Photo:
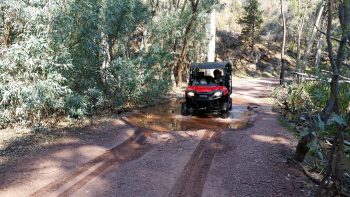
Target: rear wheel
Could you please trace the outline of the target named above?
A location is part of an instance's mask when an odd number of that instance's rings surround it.
[[[185,101],[183,104],[182,102],[181,110],[181,114],[184,116],[186,116],[190,114],[189,111],[189,109]]]

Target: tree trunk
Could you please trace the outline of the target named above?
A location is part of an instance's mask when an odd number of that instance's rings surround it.
[[[185,55],[185,51],[187,47],[188,42],[188,38],[189,34],[192,30],[193,22],[196,20],[199,1],[200,0],[191,0],[192,11],[192,15],[190,20],[186,28],[184,37],[183,42],[183,44],[180,55],[177,62],[176,69],[177,70],[176,75],[176,85],[178,85],[183,82],[182,73],[183,75],[183,62]]]
[[[182,76],[183,70],[183,62],[185,54],[185,52],[187,45],[187,37],[190,30],[188,32],[187,29],[190,29],[192,25],[189,25],[190,28],[186,28],[185,37],[183,41],[183,46],[181,50],[181,52],[176,65],[176,78],[175,76],[176,81],[176,85],[178,85],[183,82]],[[190,24],[192,24],[191,22]]]
[[[286,24],[283,5],[283,0],[280,0],[281,8],[281,14],[283,25],[283,40],[281,50],[281,63],[280,80],[280,85],[284,84],[284,78],[285,66],[284,53],[285,49],[286,35]]]
[[[305,13],[304,15],[305,10],[302,10],[302,7],[300,5],[300,0],[298,0],[298,17],[299,21],[298,26],[297,30],[298,28],[297,34],[298,32],[297,41],[297,52],[296,67],[298,72],[302,73],[303,71],[303,69],[301,67],[301,39],[303,31],[304,23]],[[299,78],[299,75],[297,75],[298,77],[298,83],[302,82],[301,81]],[[303,9],[305,9],[304,7]]]
[[[322,15],[324,8],[324,3],[322,2],[317,14],[317,16],[312,32],[310,39],[308,40],[307,47],[304,53],[304,56],[301,71],[303,72],[305,70],[306,66],[307,65],[311,50],[317,31],[317,30],[320,26],[320,22],[322,17]],[[322,39],[322,35],[320,39],[321,41]],[[322,43],[321,46],[320,44],[321,48],[322,48]]]
[[[214,62],[215,60],[215,45],[216,31],[215,10],[213,10],[210,16],[210,39],[208,49],[208,54],[207,61],[210,62]]]
[[[323,41],[324,35],[321,33],[320,32],[318,43],[317,41],[317,45],[316,49],[317,48],[315,60],[315,67],[317,74],[319,71],[319,67],[322,54]],[[322,28],[323,24],[320,28],[322,31]]]
[[[299,73],[303,73],[304,71],[304,69],[302,69],[301,64],[301,38],[303,27],[303,21],[302,24],[299,25],[298,30],[297,48],[297,57],[296,64],[297,70]],[[302,82],[301,81],[301,78],[300,80],[298,76],[298,83]]]
[[[314,139],[314,135],[310,132],[309,134],[301,138],[303,139],[299,140],[297,145],[294,157],[294,161],[295,160],[299,162],[303,162],[307,153],[308,152],[310,148],[307,145]]]
[[[254,20],[252,29],[251,42],[251,51],[252,57],[254,52],[255,38],[255,20]],[[252,60],[254,58],[253,56]]]

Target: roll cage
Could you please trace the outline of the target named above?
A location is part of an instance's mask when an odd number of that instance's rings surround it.
[[[212,85],[210,86],[216,85],[220,85],[218,84],[214,84],[210,83],[210,82],[213,77],[209,74],[213,74],[209,72],[210,73],[205,73],[206,71],[218,69],[222,71],[222,81],[223,81],[222,85],[226,87],[231,95],[232,91],[232,63],[228,62],[209,62],[207,63],[194,63],[190,65],[190,75],[189,84],[187,84],[191,86],[194,85]],[[205,79],[207,83],[205,84],[206,83],[200,84],[202,83],[196,84],[196,80],[200,79],[199,80],[203,79]]]

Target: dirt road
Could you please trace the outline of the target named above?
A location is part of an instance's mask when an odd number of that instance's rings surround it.
[[[233,109],[229,118],[225,119],[216,116],[184,117],[180,115],[179,110],[181,100],[174,99],[172,102],[158,106],[139,110],[113,121],[92,127],[86,128],[82,135],[87,131],[92,136],[90,140],[68,139],[61,140],[48,145],[46,149],[27,157],[1,172],[0,187],[0,196],[151,196],[289,196],[309,196],[308,181],[301,172],[285,163],[286,158],[292,154],[296,143],[295,138],[277,123],[277,114],[271,111],[271,105],[268,99],[272,88],[279,81],[268,79],[249,79],[235,78],[232,98],[234,103]],[[247,106],[255,108],[247,110]]]

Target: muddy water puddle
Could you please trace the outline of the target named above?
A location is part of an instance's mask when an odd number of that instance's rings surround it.
[[[191,130],[208,129],[241,129],[246,127],[253,122],[256,114],[253,110],[248,110],[246,105],[234,105],[232,110],[230,112],[229,117],[224,119],[219,116],[214,114],[210,115],[204,115],[182,116],[180,111],[182,100],[178,99],[164,104],[160,104],[156,106],[146,108],[139,110],[132,114],[127,117],[128,122],[133,125],[139,127],[148,128],[154,131],[160,132],[179,131]]]

